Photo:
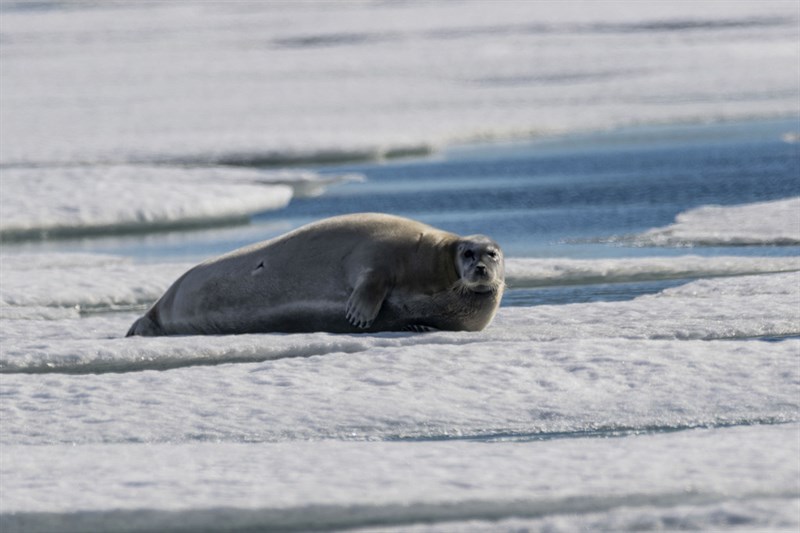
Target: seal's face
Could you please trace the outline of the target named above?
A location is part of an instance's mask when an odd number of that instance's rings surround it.
[[[502,288],[504,281],[504,261],[502,251],[494,241],[482,235],[476,235],[461,239],[456,248],[455,264],[463,286],[468,290],[475,293],[495,293]]]

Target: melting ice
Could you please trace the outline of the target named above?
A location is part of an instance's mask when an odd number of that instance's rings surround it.
[[[686,520],[700,528],[723,527],[742,512],[750,523],[781,528],[795,525],[797,489],[798,374],[800,277],[799,258],[683,257],[601,260],[509,259],[509,288],[688,276],[702,279],[629,301],[502,308],[491,326],[481,333],[246,335],[215,337],[121,338],[129,324],[188,264],[135,264],[124,258],[81,254],[3,255],[1,388],[3,509],[19,513],[2,515],[11,527],[45,523],[43,512],[57,512],[62,524],[91,529],[135,519],[155,530],[195,521],[229,524],[233,510],[242,524],[283,524],[301,529],[321,520],[331,527],[398,526],[433,521],[432,530],[446,531],[457,521],[467,530],[526,526],[568,529],[586,524],[604,528]],[[201,472],[185,464],[188,457],[204,465]]]
[[[126,257],[73,253],[4,253],[0,255],[0,528],[4,531],[241,528],[369,528],[423,531],[710,529],[796,530],[799,523],[800,262],[797,257],[682,256],[616,259],[509,258],[508,292],[566,285],[677,280],[670,288],[622,301],[503,307],[491,327],[479,333],[122,338],[130,323],[192,264],[155,262],[141,265]],[[786,1],[663,4],[587,4],[481,3],[353,3],[346,6],[188,2],[96,4],[3,3],[0,108],[0,236],[5,240],[180,228],[242,220],[356,175],[324,176],[312,170],[263,170],[267,166],[422,154],[452,142],[590,130],[642,123],[797,116],[797,11]],[[629,238],[642,246],[779,245],[800,243],[797,198],[739,206],[707,206],[680,214],[674,224]]]

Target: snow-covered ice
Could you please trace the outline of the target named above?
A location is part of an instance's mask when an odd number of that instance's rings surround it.
[[[92,166],[8,168],[2,170],[2,194],[0,198],[0,237],[10,239],[129,232],[140,232],[247,221],[254,213],[286,207],[291,198],[321,194],[325,187],[336,183],[361,179],[358,175],[323,176],[311,171],[293,170],[271,171],[223,167],[113,166]]]
[[[517,288],[580,284],[645,281],[702,277],[730,276],[800,270],[800,257],[741,257],[727,256],[707,257],[686,255],[677,257],[653,257],[598,259],[585,260],[579,259],[555,258],[542,259],[534,258],[512,258],[506,262],[506,282],[509,288]]]
[[[215,427],[212,438],[280,440],[286,434],[304,438],[343,437],[354,431],[361,438],[469,433],[563,431],[618,425],[636,427],[757,419],[794,420],[796,411],[798,340],[769,343],[741,339],[800,335],[800,274],[795,257],[765,267],[794,270],[782,273],[702,279],[629,301],[502,308],[493,324],[481,333],[338,335],[245,335],[210,337],[122,338],[136,314],[129,312],[43,317],[11,314],[3,319],[1,369],[6,400],[21,394],[16,405],[27,405],[26,395],[48,399],[58,410],[13,408],[4,412],[4,436],[41,443],[115,439],[118,424],[125,440],[183,441],[203,432],[198,427]],[[155,297],[186,265],[138,265],[98,256],[96,266],[85,256],[50,256],[53,265],[28,260],[27,281],[41,280],[41,292],[24,294],[23,257],[5,262],[21,275],[4,279],[4,286],[18,284],[18,291],[4,289],[5,308],[104,310],[143,304],[143,293]],[[250,430],[253,413],[246,405],[264,393],[269,396],[256,403],[271,406],[262,430]],[[219,393],[212,403],[235,402],[233,411],[249,413],[238,422],[225,411],[201,406]],[[75,422],[84,416],[108,421],[87,434]],[[588,415],[595,392],[584,398],[585,391],[600,391],[604,411]],[[92,414],[84,386],[99,392],[99,412]],[[72,263],[74,272],[58,278],[67,286],[60,291],[49,274],[54,268],[69,272]],[[150,405],[175,405],[160,424]],[[58,390],[79,391],[82,401],[59,396]],[[642,261],[663,267],[681,258]],[[179,405],[179,398],[194,396],[200,400]],[[742,273],[754,268],[750,259],[743,260]],[[162,375],[141,370],[176,368]],[[66,428],[56,423],[59,416],[72,421]],[[636,259],[619,262],[628,270]],[[231,363],[261,364],[260,369]],[[162,284],[150,278],[160,271]],[[110,371],[122,374],[84,375]],[[403,412],[420,414],[406,419]]]
[[[80,319],[3,321],[3,372],[0,383],[2,429],[0,486],[3,530],[95,529],[137,527],[158,531],[190,523],[209,527],[268,525],[303,529],[321,524],[328,528],[378,525],[436,531],[480,531],[526,527],[568,531],[581,526],[620,529],[673,525],[791,529],[798,523],[798,398],[800,341],[708,340],[765,335],[798,335],[799,273],[788,272],[700,280],[632,301],[504,309],[486,332],[376,335],[247,335],[222,337],[120,338],[133,313],[94,314]],[[46,278],[47,268],[130,268],[132,264],[116,257],[62,255],[18,257],[5,263]],[[52,300],[17,301],[11,307],[75,304],[54,294]],[[173,274],[184,265],[148,266]],[[642,261],[662,267],[681,258]],[[119,273],[119,285],[141,282]],[[630,271],[634,259],[617,263]],[[168,373],[145,369],[173,367]]]
[[[375,528],[381,531],[543,531],[668,529],[797,531],[800,518],[800,257],[680,256],[612,259],[508,258],[508,295],[533,292],[525,307],[503,307],[490,327],[480,333],[243,335],[208,337],[122,338],[132,321],[192,264],[137,261],[118,255],[4,252],[0,256],[0,531],[116,530],[322,529]],[[4,240],[157,230],[232,223],[360,176],[264,166],[420,155],[457,142],[604,129],[625,125],[797,116],[800,72],[797,43],[798,10],[793,2],[618,3],[446,2],[253,3],[249,2],[4,2],[0,8],[0,235]],[[800,243],[798,198],[740,206],[706,206],[680,214],[674,225],[615,239],[641,246],[783,245]],[[620,301],[543,305],[534,298],[542,287],[676,280],[657,292]]]
[[[157,444],[146,446],[125,443],[77,446],[3,446],[3,511],[14,509],[18,514],[2,514],[3,525],[13,531],[71,526],[77,529],[154,530],[264,527],[266,523],[279,530],[342,529],[374,525],[403,527],[423,522],[436,531],[460,531],[458,521],[485,521],[482,528],[471,527],[465,530],[498,531],[496,520],[513,517],[554,525],[554,531],[571,531],[577,524],[595,524],[601,529],[637,530],[646,525],[692,524],[699,529],[729,526],[792,528],[797,522],[798,424],[766,427],[756,426],[634,436],[626,438],[555,440],[535,444],[456,442],[401,443],[373,442],[348,443],[332,441],[247,444],[219,443]]]
[[[108,442],[180,442],[202,441],[251,442],[317,439],[371,440],[522,435],[664,428],[795,421],[798,408],[796,359],[800,342],[658,340],[592,336],[540,340],[501,332],[470,338],[359,339],[320,337],[286,339],[260,338],[171,340],[154,343],[66,343],[77,360],[81,351],[114,352],[130,361],[116,373],[70,375],[61,372],[81,372],[80,360],[67,367],[68,353],[61,356],[58,365],[25,368],[26,373],[3,374],[3,444],[86,444]],[[140,371],[160,362],[156,358],[200,357],[205,353],[217,353],[218,366],[201,366],[204,361],[186,360],[196,365],[164,372]],[[288,359],[246,363],[268,358],[273,341]],[[54,337],[42,336],[40,346],[65,342]],[[105,369],[97,363],[89,371],[100,372]]]
[[[245,335],[212,337],[121,338],[136,313],[110,310],[147,306],[188,264],[135,264],[122,257],[81,254],[1,255],[3,309],[0,369],[0,520],[5,531],[141,527],[157,531],[183,524],[306,527],[321,524],[328,528],[374,526],[439,531],[483,531],[524,527],[565,531],[581,526],[623,529],[681,524],[702,529],[740,526],[791,529],[798,523],[799,339],[763,340],[800,335],[800,274],[797,258],[675,257],[587,261],[509,259],[512,287],[693,276],[703,278],[629,301],[502,308],[490,328],[481,333]]]
[[[642,123],[770,117],[798,113],[797,10],[791,1],[662,3],[576,2],[539,4],[534,2],[464,3],[437,2],[259,3],[184,1],[179,2],[54,4],[56,9],[15,9],[21,2],[4,3],[0,124],[0,163],[220,163],[255,164],[364,158],[424,151],[449,142],[603,128]]]
[[[789,1],[660,3],[659,4],[502,2],[488,9],[484,4],[351,2],[347,4],[179,2],[98,4],[12,2],[3,4],[0,94],[0,234],[3,238],[155,229],[246,220],[252,213],[278,207],[288,202],[287,190],[255,187],[249,178],[233,186],[220,178],[238,173],[230,165],[256,166],[378,158],[423,153],[455,142],[604,129],[625,125],[785,116],[798,113],[797,13]],[[265,181],[291,184],[296,195],[317,195],[327,179],[295,171]]]
[[[800,197],[781,200],[736,206],[704,206],[677,215],[675,223],[663,228],[656,228],[636,237],[637,242],[644,245],[729,245],[800,244]]]

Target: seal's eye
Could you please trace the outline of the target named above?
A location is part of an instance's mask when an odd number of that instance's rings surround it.
[[[494,259],[497,257],[497,253],[495,251],[491,251],[491,250],[487,252],[488,257],[492,258],[490,259]]]
[[[463,254],[464,257],[468,259],[472,259],[474,257],[474,253],[470,250],[466,250]]]

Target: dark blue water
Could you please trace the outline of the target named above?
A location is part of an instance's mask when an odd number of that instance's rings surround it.
[[[503,296],[502,307],[541,305],[559,305],[575,303],[626,301],[644,295],[657,293],[669,288],[680,286],[692,280],[689,279],[674,279],[637,282],[605,283],[599,284],[575,285],[515,289],[507,291]]]
[[[692,254],[713,255],[800,255],[800,246],[691,248],[636,247],[609,243],[610,238],[634,234],[672,223],[677,214],[705,204],[731,205],[800,196],[800,144],[784,140],[787,134],[800,132],[800,121],[796,118],[767,121],[636,128],[523,142],[484,144],[451,148],[431,157],[311,168],[323,173],[357,172],[366,176],[367,182],[332,186],[326,194],[317,198],[293,200],[288,208],[255,216],[249,226],[21,244],[20,248],[53,251],[87,251],[129,255],[142,260],[198,260],[272,237],[315,219],[351,212],[380,211],[411,217],[459,234],[485,233],[499,242],[509,256],[585,258]]]
[[[729,205],[771,200],[800,195],[800,145],[782,140],[783,133],[799,130],[797,121],[785,120],[750,124],[649,128],[536,142],[500,144],[489,147],[461,147],[429,159],[326,168],[325,172],[361,172],[369,181],[336,187],[323,197],[296,201],[286,210],[259,215],[258,221],[290,220],[299,223],[328,216],[360,211],[381,211],[412,217],[461,234],[484,233],[496,238],[511,256],[601,256],[675,253],[675,249],[634,249],[597,243],[610,237],[632,234],[672,223],[677,213],[708,204]],[[756,249],[705,249],[700,253],[773,254],[797,253],[797,249],[760,247]]]

